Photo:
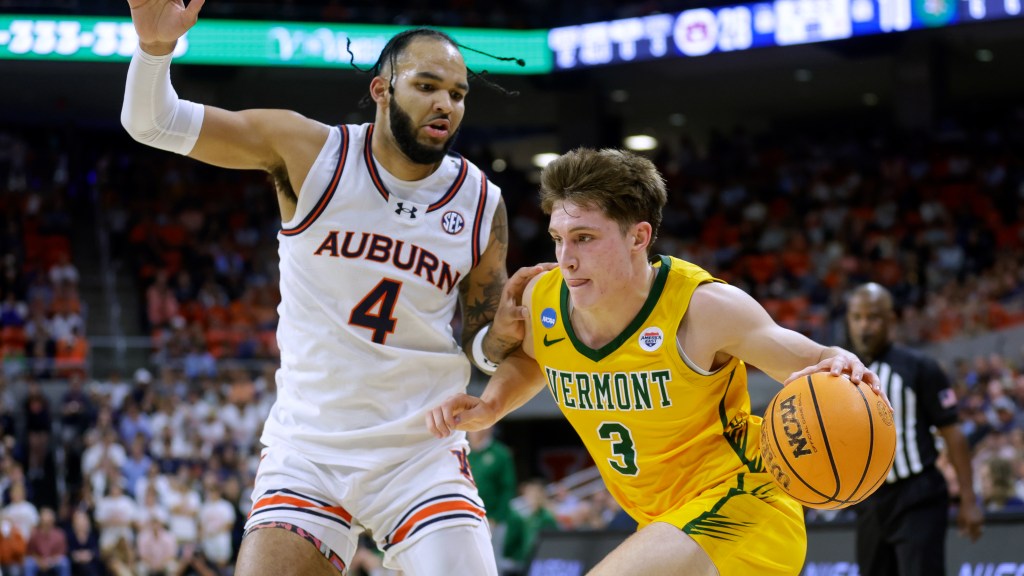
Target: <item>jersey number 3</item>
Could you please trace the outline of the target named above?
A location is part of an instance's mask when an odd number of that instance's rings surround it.
[[[349,320],[350,324],[372,330],[371,338],[374,343],[385,344],[387,336],[395,331],[397,320],[393,315],[400,291],[402,286],[401,282],[388,278],[384,278],[352,309]]]
[[[608,459],[609,465],[615,470],[621,474],[634,477],[638,472],[638,466],[636,462],[636,452],[630,429],[618,422],[602,422],[597,429],[598,434],[601,439],[611,441],[611,452],[616,457]]]

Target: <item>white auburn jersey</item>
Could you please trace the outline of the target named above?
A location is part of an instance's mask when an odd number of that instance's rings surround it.
[[[292,447],[314,462],[372,468],[402,461],[437,440],[427,432],[424,415],[452,394],[465,391],[472,369],[450,327],[458,302],[458,284],[467,277],[486,247],[500,192],[479,169],[457,154],[449,154],[433,174],[418,182],[403,182],[386,172],[372,157],[370,144],[374,127],[368,124],[334,127],[299,192],[296,214],[279,231],[281,301],[277,334],[282,363],[277,375],[277,399],[269,415],[261,441],[266,445]]]

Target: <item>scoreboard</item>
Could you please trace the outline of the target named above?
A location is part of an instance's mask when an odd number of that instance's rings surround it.
[[[548,32],[548,45],[554,55],[554,68],[561,70],[634,61],[675,57],[695,57],[717,52],[732,52],[764,47],[792,45],[846,39],[858,36],[899,32],[915,29],[941,27],[966,23],[1021,17],[1021,0],[776,0],[710,8],[696,8],[672,14],[663,14],[555,28]]]

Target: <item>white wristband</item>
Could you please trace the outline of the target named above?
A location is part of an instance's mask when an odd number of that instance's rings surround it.
[[[475,365],[483,372],[488,375],[492,375],[497,370],[498,365],[487,358],[483,350],[483,341],[491,325],[489,323],[479,330],[474,338],[471,348],[472,358]]]
[[[169,69],[172,55],[158,56],[149,54],[137,48],[129,66],[124,99],[120,120],[127,131],[136,141],[161,149],[184,155],[190,153],[199,137],[205,110],[202,105],[179,99],[171,84]]]

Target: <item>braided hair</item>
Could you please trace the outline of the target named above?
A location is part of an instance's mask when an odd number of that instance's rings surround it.
[[[421,38],[427,38],[445,42],[457,49],[466,50],[484,55],[499,61],[514,61],[520,67],[525,66],[525,60],[515,57],[504,57],[495,55],[460,44],[449,35],[443,31],[427,27],[418,27],[405,30],[391,37],[385,45],[375,63],[368,68],[360,68],[355,62],[355,55],[351,49],[351,39],[347,39],[346,48],[350,56],[350,64],[354,69],[372,76],[380,76],[386,65],[390,65],[389,93],[394,94],[394,77],[397,59],[414,39]],[[489,73],[485,70],[475,72],[467,67],[467,73],[471,79],[479,79],[489,87],[509,96],[518,96],[518,91],[510,91],[484,77]],[[373,100],[367,93],[360,101],[360,106],[366,106]]]

